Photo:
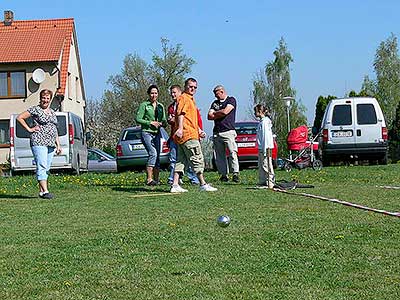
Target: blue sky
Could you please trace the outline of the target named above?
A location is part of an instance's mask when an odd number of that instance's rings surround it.
[[[364,75],[373,76],[373,59],[378,45],[393,33],[399,38],[400,22],[398,15],[400,8],[400,1],[391,0],[281,1],[224,1],[213,0],[191,1],[170,0],[160,1],[90,1],[76,0],[62,1],[46,0],[36,1],[2,0],[1,7],[5,10],[13,10],[15,20],[58,18],[74,17],[75,21],[87,98],[100,98],[106,87],[109,76],[120,72],[124,57],[129,53],[137,53],[149,62],[153,51],[160,51],[160,37],[168,38],[172,44],[181,43],[185,53],[197,61],[190,75],[198,79],[199,87],[196,97],[204,118],[213,98],[212,89],[216,84],[223,84],[231,95],[235,96],[239,104],[238,120],[248,119],[247,110],[251,105],[250,96],[254,74],[263,68],[267,61],[273,60],[273,52],[283,36],[294,61],[291,66],[292,86],[297,91],[296,98],[306,106],[309,123],[313,123],[315,104],[319,95],[332,95],[341,96],[353,89],[359,91]]]

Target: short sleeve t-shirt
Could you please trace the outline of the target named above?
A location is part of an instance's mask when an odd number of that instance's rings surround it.
[[[54,111],[50,109],[50,113],[46,114],[44,110],[38,106],[34,106],[27,110],[30,114],[34,124],[34,126],[39,126],[39,131],[31,133],[30,140],[31,146],[41,146],[56,147],[56,139],[58,135],[57,128],[57,119],[56,115]]]
[[[190,95],[184,92],[178,99],[178,103],[176,113],[176,126],[178,126],[178,115],[184,115],[183,128],[183,137],[179,138],[175,136],[175,140],[177,144],[182,144],[189,140],[194,139],[199,139],[198,113],[194,98]]]
[[[175,101],[168,106],[167,111],[168,116],[167,119],[168,122],[171,127],[171,134],[169,135],[173,136],[177,128],[176,127],[175,114],[176,116],[177,102]]]
[[[214,120],[214,125],[213,134],[217,133],[224,132],[231,130],[235,130],[235,126],[236,104],[236,99],[233,97],[228,96],[224,101],[216,100],[212,103],[210,109],[217,111],[226,108],[228,104],[230,104],[235,108],[230,111],[230,113],[223,117],[218,119]]]

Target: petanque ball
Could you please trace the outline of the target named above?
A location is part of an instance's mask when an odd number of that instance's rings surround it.
[[[217,224],[222,227],[226,227],[230,225],[231,220],[229,216],[223,215],[222,215],[217,218]]]

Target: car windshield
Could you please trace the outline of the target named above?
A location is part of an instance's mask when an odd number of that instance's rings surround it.
[[[130,140],[140,140],[141,138],[141,134],[140,130],[126,130],[123,135],[121,140],[123,141]]]
[[[116,158],[111,155],[103,151],[99,150],[96,150],[104,156],[110,159],[113,159]]]
[[[128,141],[137,140],[141,141],[141,130],[139,129],[126,129],[123,133],[121,139],[121,141]],[[168,140],[169,136],[167,132],[164,128],[160,128],[161,136],[163,138],[166,140]]]
[[[251,135],[255,135],[256,133],[257,128],[257,124],[256,123],[252,124],[248,124],[249,123],[245,124],[235,124],[235,129],[238,135],[246,135],[244,134]]]
[[[100,156],[104,156],[108,158],[109,159],[114,159],[115,157],[103,151],[98,149],[94,150],[92,149],[88,149],[88,153],[89,159],[95,160],[100,159]]]

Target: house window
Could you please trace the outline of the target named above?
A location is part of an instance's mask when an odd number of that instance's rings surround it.
[[[72,74],[68,72],[68,79],[67,77],[68,85],[68,97],[71,101],[74,97],[73,96],[73,90],[74,92],[73,85]]]
[[[9,71],[7,72],[0,72],[0,98],[17,98],[26,97],[26,76],[24,71]]]
[[[4,146],[8,147],[10,142],[9,129],[9,120],[0,120],[0,147],[4,147]]]
[[[75,90],[76,100],[79,104],[81,98],[80,93],[80,87],[79,78],[77,77],[75,77]]]

